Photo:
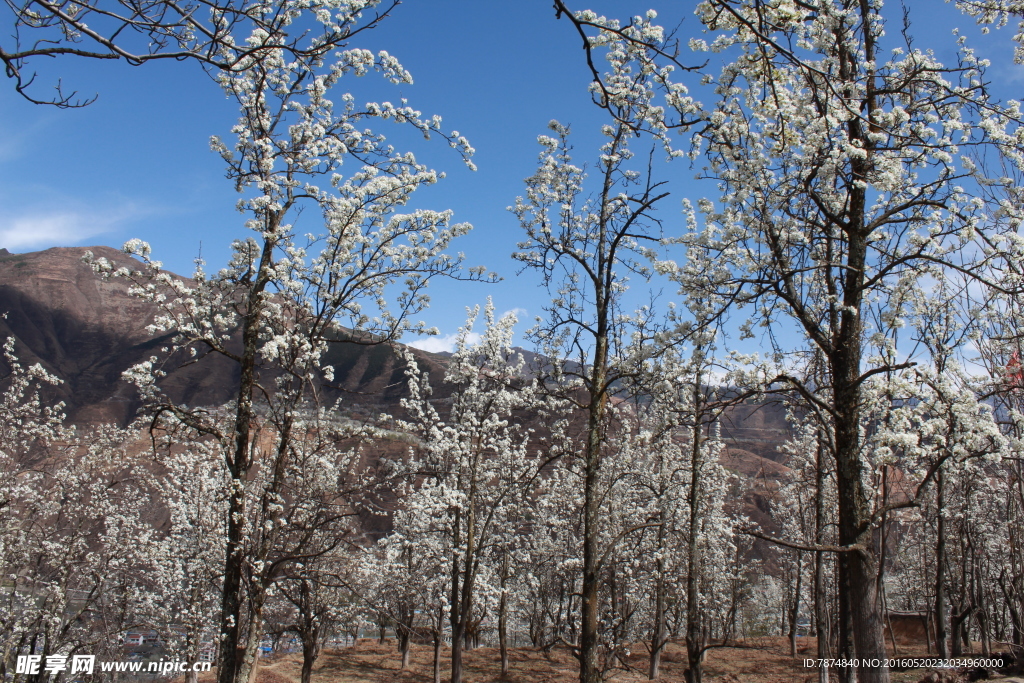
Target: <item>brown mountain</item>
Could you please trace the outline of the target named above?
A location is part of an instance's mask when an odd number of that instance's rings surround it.
[[[16,352],[24,365],[39,363],[65,382],[53,392],[66,403],[69,418],[76,423],[117,422],[124,425],[141,407],[134,387],[121,380],[122,371],[161,352],[171,335],[154,336],[145,330],[156,312],[155,306],[129,296],[125,280],[102,280],[81,260],[87,250],[118,265],[138,267],[138,261],[110,247],[85,248],[54,248],[39,252],[14,254],[0,248],[0,316],[0,340],[12,336],[16,339]],[[405,376],[394,352],[386,346],[365,346],[341,343],[333,345],[327,360],[335,366],[337,396],[348,395],[353,406],[394,402],[401,394]],[[231,399],[238,371],[231,361],[217,356],[198,364],[172,369],[162,386],[173,401],[195,405],[220,405]],[[414,350],[420,365],[439,377],[443,372],[443,357]]]
[[[0,340],[13,335],[22,364],[40,363],[65,382],[53,392],[66,403],[69,417],[76,423],[118,422],[125,425],[141,407],[135,388],[120,379],[123,370],[156,354],[168,343],[170,335],[154,336],[145,331],[156,311],[153,305],[129,297],[125,280],[102,280],[81,260],[87,250],[118,265],[139,266],[134,259],[110,247],[54,248],[39,252],[14,255],[0,248],[0,314],[8,314],[0,322]],[[742,404],[729,410],[721,426],[727,445],[721,463],[747,480],[779,480],[789,477],[780,445],[790,435],[782,408],[769,404]],[[342,398],[347,409],[370,416],[391,408],[404,391],[405,375],[394,351],[385,346],[365,346],[341,343],[332,346],[327,360],[335,367],[336,381],[333,398]],[[231,399],[238,372],[233,363],[217,356],[195,365],[171,369],[163,385],[172,401],[195,405],[220,405]],[[446,395],[440,384],[445,356],[413,350],[419,362],[435,378],[436,398]],[[541,363],[537,354],[529,354],[530,363]]]
[[[24,365],[39,363],[64,381],[50,396],[64,401],[70,421],[80,424],[111,422],[125,424],[135,416],[141,405],[135,388],[121,379],[122,371],[161,352],[171,335],[154,336],[146,331],[156,312],[155,306],[129,297],[125,280],[102,280],[81,260],[87,250],[118,265],[138,267],[133,258],[108,247],[58,248],[16,255],[0,248],[0,316],[0,340],[14,336],[16,353]],[[771,404],[741,404],[728,410],[721,424],[725,447],[720,462],[734,474],[730,507],[767,530],[775,530],[771,509],[778,483],[791,476],[780,446],[790,434],[782,408]],[[335,367],[335,385],[328,399],[343,398],[343,407],[350,415],[373,418],[383,412],[396,412],[398,399],[405,393],[405,375],[396,353],[388,346],[367,346],[341,343],[332,345],[326,360]],[[174,402],[200,406],[217,406],[231,400],[238,374],[233,362],[218,356],[197,364],[171,369],[161,385]],[[442,355],[413,350],[421,367],[430,371],[442,416],[448,391],[442,383],[446,358]],[[404,440],[379,444],[380,456],[395,455],[408,447]],[[526,351],[530,364],[541,368],[547,361]],[[765,544],[758,540],[754,553],[763,556]],[[540,435],[545,425],[533,424]]]

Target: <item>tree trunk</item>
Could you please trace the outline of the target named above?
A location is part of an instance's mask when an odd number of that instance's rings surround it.
[[[303,657],[301,675],[301,683],[310,683],[313,668],[320,654],[320,638],[319,629],[314,628],[313,633],[305,632],[302,635],[302,645]]]
[[[509,664],[507,635],[508,601],[507,592],[508,564],[508,554],[507,551],[502,554],[502,559],[500,579],[500,589],[498,631],[501,668],[501,674],[503,677],[507,675],[509,670]]]
[[[475,508],[471,503],[465,519],[465,550],[462,559],[462,569],[460,573],[460,559],[458,551],[452,553],[450,612],[450,622],[452,634],[451,667],[451,683],[462,683],[463,669],[463,649],[465,645],[468,649],[471,636],[470,627],[470,620],[473,604],[473,590],[478,563],[476,545],[477,536]],[[454,520],[453,539],[453,548],[458,549],[461,543],[462,517],[458,511]],[[468,495],[471,502],[475,497],[475,491],[472,487]]]
[[[665,644],[665,607],[664,582],[662,577],[663,569],[663,560],[659,558],[656,563],[657,569],[657,574],[655,586],[655,605],[649,668],[649,680],[657,680],[660,674],[661,655]],[[663,527],[659,527],[659,539],[661,536]]]
[[[982,646],[982,657],[990,657],[992,653],[990,627],[988,615],[985,609],[979,608],[976,613],[976,617],[978,624]]]
[[[450,661],[451,659],[451,683],[462,683],[463,664],[464,632],[464,623],[457,631],[453,628]]]
[[[898,657],[899,655],[898,645],[895,632],[892,625],[890,613],[890,609],[888,605],[885,589],[883,584],[882,589],[883,613],[885,616],[885,623],[890,635],[890,644],[892,648],[892,657]]]
[[[29,653],[38,654],[41,658],[41,663],[36,674],[26,674],[26,683],[44,683],[49,677],[43,666],[50,651],[48,639],[44,638],[41,652],[37,652],[37,647],[41,634],[38,630],[33,634]]]
[[[869,553],[849,553],[850,557],[851,571],[852,607],[854,630],[855,656],[863,662],[873,659],[884,661],[887,655],[884,642],[884,630],[878,607],[878,599],[875,566]],[[858,669],[858,683],[888,683],[889,678],[887,667],[874,667],[863,663]]]
[[[965,626],[969,623],[969,619],[975,608],[973,605],[969,605],[961,612],[951,617],[951,646],[950,657],[956,658],[962,656],[964,646],[970,647],[970,643],[967,630]]]
[[[817,551],[814,556],[814,600],[817,658],[824,663],[829,659],[829,623],[826,604],[827,596],[824,577],[824,555]],[[826,522],[824,498],[825,475],[824,448],[819,432],[816,446],[815,465],[815,539],[818,544],[825,543],[825,528]],[[826,663],[818,668],[818,683],[829,683],[829,668]]]
[[[458,575],[456,563],[453,574],[456,585],[456,590],[453,590],[450,621],[452,633],[451,658],[451,683],[462,683],[463,669],[463,653],[466,642],[470,635],[469,630],[469,618],[472,606],[471,599],[471,587],[463,583],[460,597],[457,590]],[[465,573],[467,582],[469,575],[469,569],[467,566]]]
[[[599,573],[599,505],[598,476],[600,461],[601,429],[604,412],[604,396],[592,401],[588,423],[584,491],[583,570],[581,596],[581,631],[579,649],[580,673],[580,683],[600,683],[602,678],[597,659],[598,639]],[[602,386],[604,382],[604,366],[595,373],[593,386]],[[606,346],[607,340],[599,340],[597,344]]]
[[[860,316],[866,258],[866,236],[863,225],[849,231],[848,259],[844,277],[844,311],[841,315],[841,324],[830,354],[835,410],[835,443],[839,544],[843,546],[859,546],[859,549],[840,553],[841,594],[846,591],[854,650],[853,656],[863,663],[875,659],[885,660],[884,630],[879,612],[877,558],[872,540],[871,515],[871,496],[864,486],[864,464],[861,451],[860,432],[862,322]],[[888,668],[862,664],[858,669],[858,683],[889,683]],[[851,214],[863,218],[865,198],[862,191],[853,191]],[[863,176],[867,169],[861,169],[857,163],[856,175]],[[861,131],[851,137],[862,138]],[[850,122],[858,127],[861,122]]]
[[[946,568],[946,540],[944,510],[944,478],[941,468],[936,472],[936,501],[937,513],[935,591],[934,617],[935,621],[935,645],[938,658],[948,658],[947,604],[945,566]]]
[[[313,648],[307,646],[306,642],[303,642],[303,659],[301,673],[301,683],[311,683],[312,670],[319,653]]]
[[[247,295],[247,309],[242,321],[242,349],[239,365],[239,379],[234,427],[234,446],[226,464],[232,478],[232,486],[227,517],[227,535],[220,629],[221,639],[218,683],[246,683],[253,668],[252,663],[262,624],[252,624],[253,620],[260,621],[251,609],[249,615],[251,632],[255,626],[257,642],[246,644],[244,656],[248,663],[238,660],[243,604],[242,586],[246,559],[243,554],[246,511],[245,500],[245,482],[252,464],[250,460],[251,432],[254,419],[252,395],[256,380],[255,371],[263,293],[269,281],[269,275],[276,238],[268,237],[263,242],[259,267],[256,278]],[[280,219],[275,213],[266,227],[269,234],[273,234],[279,226]],[[257,600],[262,610],[262,597],[250,596],[250,600]]]
[[[260,639],[262,631],[262,612],[266,595],[265,587],[257,584],[251,591],[248,609],[249,620],[245,648],[239,648],[237,655],[239,660],[236,666],[236,682],[241,683],[255,683],[259,664],[258,659]]]
[[[235,683],[240,662],[235,660],[240,642],[242,602],[242,580],[244,565],[244,558],[242,553],[244,517],[246,513],[244,489],[237,474],[232,493],[229,497],[229,509],[227,515],[227,535],[224,582],[221,605],[221,638],[218,673],[218,683]]]
[[[451,683],[462,683],[463,669],[463,656],[464,648],[471,635],[469,631],[469,618],[472,607],[471,596],[471,585],[466,584],[470,579],[470,571],[467,566],[460,596],[458,590],[453,590],[450,621],[452,633],[451,658]],[[458,574],[457,564],[453,574],[457,589]]]
[[[702,462],[701,447],[703,439],[702,420],[701,422],[703,398],[701,387],[701,377],[698,373],[694,381],[692,398],[693,404],[694,421],[691,432],[690,478],[688,496],[688,513],[687,565],[688,571],[686,586],[687,614],[686,639],[687,655],[687,667],[683,674],[687,683],[702,683],[703,641],[701,630],[702,615],[699,597],[699,580],[702,569],[700,561],[697,542],[700,528],[701,510],[701,476]]]
[[[1015,592],[1013,588],[1013,583],[1008,587],[1006,584],[1006,571],[1004,568],[997,580],[1004,598],[1004,603],[1008,610],[1011,623],[1011,642],[1015,645],[1019,646],[1024,644],[1024,623],[1022,623],[1022,616],[1021,611],[1017,608]]]
[[[405,670],[408,668],[410,660],[410,634],[406,628],[402,628],[398,636],[399,642],[399,648],[401,656],[401,663],[400,670]]]
[[[308,579],[302,578],[299,585],[299,600],[297,606],[299,610],[299,634],[301,642],[303,659],[301,674],[301,683],[310,683],[313,667],[321,652],[322,636],[325,627],[324,616],[318,613],[320,604]]]
[[[797,657],[797,621],[799,617],[800,601],[800,595],[802,587],[802,553],[797,550],[796,583],[794,594],[789,616],[789,629],[790,651],[791,657]]]
[[[435,632],[433,640],[433,683],[441,683],[441,632]]]

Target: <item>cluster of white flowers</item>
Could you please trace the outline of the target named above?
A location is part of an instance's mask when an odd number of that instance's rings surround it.
[[[152,562],[156,533],[145,472],[130,450],[135,431],[106,427],[78,430],[64,426],[63,404],[50,402],[44,393],[60,381],[37,364],[26,369],[17,359],[13,337],[6,340],[3,347],[4,364],[10,369],[0,401],[0,595],[0,638],[4,643],[4,664],[9,667],[15,654],[33,651],[59,656],[82,651],[116,657],[119,633],[137,620],[155,615],[154,605],[144,577]]]

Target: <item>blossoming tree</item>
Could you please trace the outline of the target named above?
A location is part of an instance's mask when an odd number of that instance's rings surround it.
[[[510,313],[496,320],[491,302],[483,309],[486,322],[479,344],[470,344],[468,337],[479,309],[474,310],[466,326],[460,330],[456,348],[444,377],[452,392],[449,413],[442,417],[429,399],[431,392],[427,376],[418,373],[414,363],[410,368],[410,397],[402,403],[411,416],[407,427],[423,441],[406,467],[422,482],[405,498],[402,535],[425,545],[437,546],[440,555],[446,557],[450,583],[447,609],[452,639],[452,683],[461,683],[463,642],[469,626],[487,602],[499,603],[508,554],[521,530],[521,511],[536,487],[537,476],[545,461],[537,453],[534,432],[522,425],[523,416],[535,417],[547,407],[535,380],[525,376],[525,358],[510,347],[516,317]]]
[[[334,376],[326,357],[332,343],[377,344],[393,340],[409,329],[423,329],[410,318],[427,304],[426,285],[434,276],[458,276],[461,260],[444,254],[451,240],[469,230],[466,224],[449,225],[450,212],[422,210],[400,212],[417,188],[437,182],[439,174],[419,164],[411,153],[396,152],[381,135],[361,126],[368,120],[389,120],[418,129],[424,136],[441,135],[466,156],[472,151],[462,136],[441,134],[439,118],[424,118],[409,106],[386,103],[357,106],[354,97],[344,94],[338,107],[328,96],[342,77],[378,71],[395,84],[411,80],[396,58],[355,48],[340,51],[335,62],[295,59],[282,45],[247,55],[235,70],[219,71],[218,82],[241,109],[233,147],[214,137],[212,147],[224,158],[251,236],[235,241],[229,265],[211,277],[199,267],[190,281],[163,272],[143,242],[131,241],[124,248],[146,261],[143,269],[115,269],[101,258],[94,265],[104,275],[131,279],[133,293],[162,309],[151,329],[171,335],[166,362],[209,362],[215,357],[236,366],[238,375],[229,419],[166,399],[160,388],[161,361],[157,356],[128,373],[142,391],[153,421],[177,423],[217,441],[228,471],[222,612],[220,681],[246,682],[252,670],[259,638],[260,606],[280,567],[270,556],[287,526],[282,505],[290,472],[308,438],[336,441],[321,390]],[[354,36],[358,31],[362,3],[335,8],[321,19]],[[258,28],[249,42],[260,46],[265,36]],[[483,278],[483,270],[472,269],[468,277]],[[320,226],[303,223],[314,213]],[[358,165],[345,176],[345,163]]]

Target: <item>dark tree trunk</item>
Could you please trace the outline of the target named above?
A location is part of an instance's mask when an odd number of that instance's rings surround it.
[[[665,598],[664,581],[662,575],[664,571],[663,567],[664,561],[659,558],[656,563],[656,569],[657,573],[655,585],[655,593],[654,597],[655,605],[649,668],[649,680],[655,680],[659,678],[661,658],[665,643]],[[659,541],[663,538],[663,527],[658,527]]]
[[[839,545],[859,548],[840,553],[841,594],[845,589],[856,659],[862,662],[886,659],[883,624],[879,610],[877,557],[872,539],[871,516],[871,495],[865,489],[860,437],[861,380],[860,373],[862,338],[861,308],[866,267],[866,232],[862,224],[848,231],[848,257],[844,278],[844,313],[829,357],[834,395],[835,450],[838,503]],[[858,668],[858,683],[889,683],[888,668],[863,665]],[[851,192],[851,214],[862,219],[865,209],[863,189]],[[863,177],[867,169],[854,159],[855,175]],[[860,122],[851,122],[857,129],[852,137],[861,139]]]
[[[301,673],[301,683],[311,683],[312,671],[319,654],[319,648],[315,647],[309,647],[306,642],[303,642],[303,659]]]
[[[836,650],[838,659],[849,660],[853,658],[855,650],[853,638],[852,608],[850,602],[851,594],[848,565],[841,554],[837,559],[837,588],[838,616]],[[856,683],[856,673],[852,667],[846,666],[838,669],[840,683]]]
[[[979,608],[976,612],[976,617],[981,638],[982,648],[982,656],[986,657],[990,657],[992,653],[990,626],[987,611],[983,608]]]
[[[971,646],[969,639],[968,629],[966,627],[969,623],[969,619],[976,608],[972,605],[968,605],[963,611],[951,617],[951,647],[950,656],[954,658],[962,656],[964,647],[970,648]]]
[[[580,683],[600,683],[602,678],[597,659],[598,640],[599,574],[599,503],[598,480],[601,440],[601,423],[603,419],[603,400],[592,401],[589,419],[585,456],[586,457],[584,491],[583,570],[581,596],[581,630],[579,646]],[[603,367],[595,379],[594,385],[604,384]]]
[[[1008,587],[1005,577],[1005,568],[997,580],[1004,598],[1004,602],[1008,610],[1011,623],[1011,642],[1015,645],[1024,645],[1024,623],[1021,612],[1017,606],[1016,593],[1013,589],[1013,583]]]
[[[799,617],[800,601],[800,596],[802,588],[802,576],[803,572],[802,561],[802,553],[797,551],[796,579],[792,603],[790,608],[789,617],[789,629],[790,651],[791,657],[797,657],[797,622]]]
[[[325,623],[326,615],[321,613],[320,604],[313,587],[308,579],[302,577],[299,584],[298,600],[292,600],[299,609],[299,635],[302,646],[303,660],[301,674],[301,683],[310,683],[313,668],[320,654],[326,625]]]
[[[934,618],[935,622],[935,644],[936,652],[939,658],[945,658],[949,657],[947,622],[948,624],[947,607],[948,600],[946,592],[946,538],[944,508],[944,477],[941,468],[936,472],[936,506],[937,524],[935,553],[936,557]]]
[[[451,651],[450,657],[451,663],[451,683],[461,683],[463,670],[463,654],[465,633],[464,632],[465,624],[460,624],[461,628],[453,629]]]
[[[508,602],[506,588],[507,590],[508,568],[508,552],[506,551],[502,556],[500,583],[501,593],[499,603],[499,611],[498,630],[501,670],[501,676],[507,676],[509,669],[508,645],[507,638]]]
[[[402,628],[398,636],[399,642],[399,649],[401,656],[401,664],[400,669],[404,671],[408,668],[410,661],[410,635],[408,629]]]
[[[433,683],[441,683],[441,636],[440,632],[435,632],[433,640]]]
[[[698,547],[701,514],[701,475],[702,461],[701,448],[703,439],[702,414],[703,397],[699,374],[695,379],[692,398],[693,402],[694,418],[691,433],[690,476],[688,496],[689,513],[688,522],[687,556],[688,572],[686,585],[687,615],[686,635],[687,667],[683,675],[687,683],[701,683],[703,671],[702,666],[703,661],[702,612],[700,608],[699,584],[700,574],[703,569],[700,565]]]
[[[825,663],[829,658],[829,627],[828,612],[826,603],[827,597],[824,575],[824,554],[816,551],[814,558],[814,599],[817,658]],[[815,465],[815,539],[818,544],[824,544],[826,519],[824,498],[826,473],[825,468],[824,447],[819,433],[816,446]],[[827,664],[818,668],[818,683],[829,683],[829,668]]]
[[[236,676],[239,672],[242,662],[235,659],[241,643],[243,592],[242,587],[245,558],[243,554],[243,532],[246,510],[244,489],[240,486],[234,488],[229,498],[229,508],[227,512],[227,535],[224,582],[221,605],[221,641],[218,674],[218,683],[236,683]],[[240,472],[231,472],[236,481],[240,481],[244,475],[244,469],[239,468]],[[248,427],[244,427],[247,436],[243,437],[248,441]],[[244,679],[237,682],[244,683]]]
[[[244,598],[242,586],[246,559],[243,553],[246,512],[244,483],[252,465],[250,460],[251,430],[254,418],[253,400],[259,331],[259,320],[262,313],[262,296],[269,282],[269,271],[276,242],[272,237],[264,240],[256,278],[247,294],[246,310],[242,320],[242,350],[239,361],[239,379],[234,427],[234,448],[226,463],[234,484],[230,495],[227,516],[227,541],[225,549],[225,569],[222,598],[220,626],[221,639],[218,683],[247,683],[253,668],[261,623],[255,629],[257,642],[248,642],[239,657]],[[266,227],[272,235],[279,225],[279,217],[273,216]],[[251,610],[247,616],[250,622],[261,619],[261,615]],[[262,596],[250,596],[250,602],[256,600],[262,608]]]

